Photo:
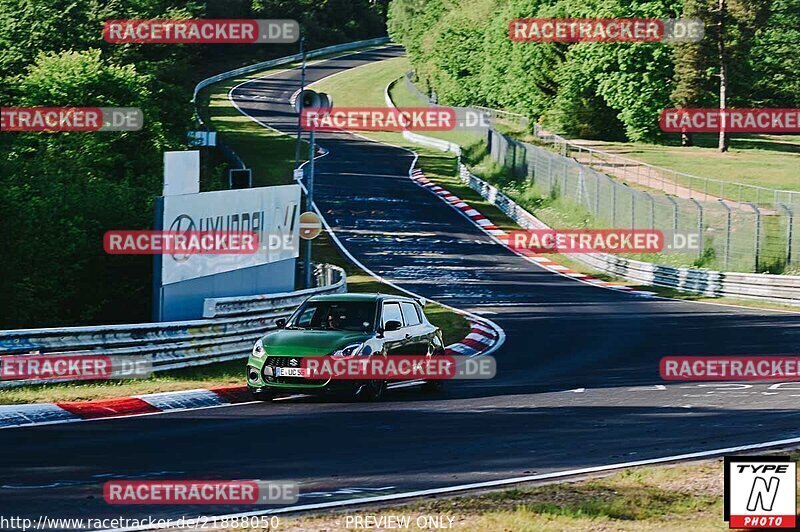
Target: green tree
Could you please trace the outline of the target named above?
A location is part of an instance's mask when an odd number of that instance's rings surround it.
[[[103,61],[99,50],[41,54],[17,83],[21,106],[121,106],[141,107],[145,117],[145,128],[140,132],[74,133],[10,133],[2,137],[7,156],[0,161],[0,195],[3,231],[0,235],[5,259],[0,263],[2,299],[15,304],[4,306],[0,321],[7,326],[29,326],[33,323],[63,324],[84,322],[101,315],[111,321],[124,320],[134,316],[145,320],[149,312],[148,259],[128,256],[109,257],[103,251],[102,238],[105,230],[140,228],[150,226],[153,198],[160,184],[161,156],[166,144],[147,79],[130,66],[110,66]]]

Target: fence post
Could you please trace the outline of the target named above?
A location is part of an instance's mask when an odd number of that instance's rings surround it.
[[[595,187],[595,216],[599,217],[600,211],[600,176],[594,171]]]
[[[612,189],[612,225],[616,228],[616,217],[617,211],[616,207],[617,191],[617,184],[613,182]]]
[[[704,249],[704,238],[703,221],[704,215],[703,208],[700,202],[693,198],[689,198],[696,206],[698,210],[698,223],[699,245],[698,256],[701,257]]]
[[[512,154],[511,167],[511,175],[515,177],[516,177],[516,142],[509,140],[509,146],[511,149]]]
[[[787,259],[787,265],[791,264],[792,256],[793,220],[793,209],[786,205],[782,203],[778,205],[785,210],[788,215],[787,226],[787,249],[786,253]]]
[[[649,199],[651,208],[650,209],[650,228],[653,229],[655,228],[655,201],[652,195],[646,191],[642,193]]]
[[[635,229],[635,193],[632,189],[630,192],[631,196],[631,229]]]
[[[731,234],[732,212],[731,208],[726,204],[724,198],[717,199],[726,210],[726,225],[725,244],[724,265],[724,269],[726,272],[729,268],[729,262],[731,239]]]
[[[676,233],[678,232],[678,205],[676,201],[673,196],[666,195],[666,198],[672,203],[673,207],[673,232]]]
[[[755,221],[755,232],[754,255],[755,253],[754,262],[754,270],[757,274],[759,266],[759,260],[761,232],[761,215],[760,210],[756,204],[752,203],[747,203],[754,211],[756,216]]]

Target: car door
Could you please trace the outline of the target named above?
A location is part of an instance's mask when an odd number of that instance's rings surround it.
[[[400,303],[405,325],[404,331],[407,342],[404,348],[405,354],[415,356],[425,356],[428,352],[428,339],[426,335],[426,328],[418,312],[414,303],[404,301]]]
[[[430,347],[433,352],[440,352],[444,350],[444,345],[442,341],[441,332],[435,325],[431,324],[424,312],[422,305],[415,303],[415,307],[421,319],[423,329],[422,333],[425,337],[425,341]]]
[[[407,342],[405,325],[399,301],[387,301],[383,303],[381,314],[381,327],[384,331],[384,350],[387,355],[394,356],[403,355],[406,347]],[[401,323],[401,329],[394,331],[386,331],[385,326],[390,321],[397,321]]]

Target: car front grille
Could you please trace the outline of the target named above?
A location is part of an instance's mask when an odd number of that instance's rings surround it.
[[[264,368],[262,375],[265,381],[269,383],[307,385],[322,385],[326,383],[327,379],[308,379],[300,377],[276,377],[266,374],[266,366],[277,367],[299,368],[302,367],[302,358],[298,357],[278,356],[268,356]],[[292,364],[290,360],[296,360],[297,364]]]

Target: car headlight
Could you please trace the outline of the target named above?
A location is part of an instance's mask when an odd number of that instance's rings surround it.
[[[265,352],[261,339],[259,339],[255,344],[252,351],[252,356],[256,358],[261,358],[264,356]]]
[[[365,344],[359,343],[355,343],[346,346],[336,351],[332,355],[332,357],[337,358],[350,358],[357,355],[361,351]]]

